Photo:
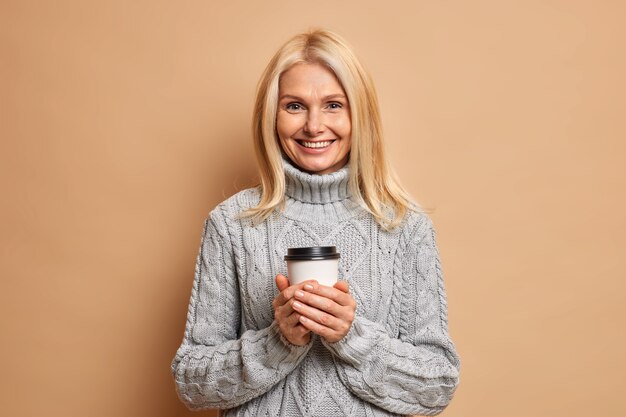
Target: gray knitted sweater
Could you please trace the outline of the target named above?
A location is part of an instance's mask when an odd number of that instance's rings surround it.
[[[348,166],[328,175],[309,175],[285,162],[286,182],[286,202],[284,211],[255,226],[237,216],[242,210],[257,204],[260,194],[258,189],[245,190],[229,198],[212,211],[206,221],[197,262],[184,339],[171,365],[179,397],[190,409],[221,408],[224,416],[384,416],[414,414],[433,415],[440,413],[451,399],[458,383],[459,360],[448,334],[446,298],[432,224],[425,215],[411,212],[401,226],[390,232],[382,230],[370,215],[351,199],[348,184]],[[287,274],[283,257],[289,247],[335,245],[341,254],[339,278],[349,283],[351,293],[357,303],[356,317],[348,334],[340,342],[328,343],[316,335],[306,347],[294,346],[282,337],[273,318],[272,301],[277,294],[274,279],[277,273]]]

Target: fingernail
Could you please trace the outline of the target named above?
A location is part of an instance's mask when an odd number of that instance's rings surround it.
[[[300,309],[302,305],[298,302],[294,302],[293,304],[293,308],[296,309]]]
[[[299,290],[295,292],[295,296],[299,298],[305,297],[304,296],[304,292],[303,292]]]
[[[307,321],[307,318],[303,316],[300,316],[299,320],[303,323]]]
[[[309,291],[313,290],[313,286],[310,284],[305,284],[304,287],[304,289]]]

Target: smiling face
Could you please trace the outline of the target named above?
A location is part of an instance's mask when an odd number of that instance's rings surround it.
[[[307,172],[320,175],[331,173],[343,167],[348,161],[351,144],[351,124],[349,104],[343,88],[331,70],[318,63],[303,63],[295,65],[282,74],[279,85],[279,98],[276,122],[276,128],[282,149],[296,166]]]

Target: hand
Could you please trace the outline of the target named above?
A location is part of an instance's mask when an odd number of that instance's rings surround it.
[[[349,331],[355,316],[356,304],[355,300],[349,293],[349,287],[346,281],[339,281],[332,287],[321,285],[314,281],[303,283],[302,289],[294,290],[295,300],[292,304],[292,308],[301,315],[298,320],[305,328],[321,336],[328,342],[333,343],[342,339]]]
[[[310,342],[310,331],[299,322],[300,314],[292,309],[292,305],[294,301],[293,298],[295,292],[301,290],[306,283],[290,286],[288,280],[285,276],[278,274],[276,277],[276,284],[280,292],[273,301],[274,318],[278,325],[280,331],[284,338],[288,340],[292,345],[303,346]]]

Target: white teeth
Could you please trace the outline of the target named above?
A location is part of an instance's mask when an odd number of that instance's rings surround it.
[[[331,141],[311,142],[302,141],[301,144],[306,147],[309,148],[323,148],[328,146],[333,142]]]

